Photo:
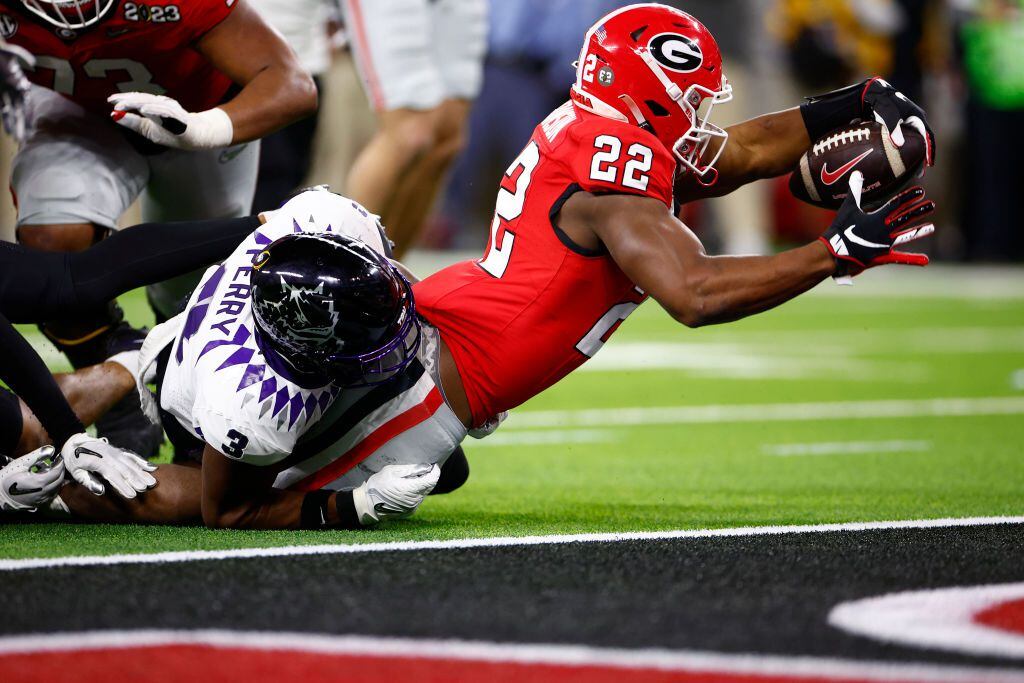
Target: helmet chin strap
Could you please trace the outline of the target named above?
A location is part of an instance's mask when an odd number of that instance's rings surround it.
[[[653,126],[647,121],[642,112],[631,97],[626,94],[624,94],[619,96],[619,97],[630,111],[636,121],[636,125],[642,129],[646,130],[653,133]]]

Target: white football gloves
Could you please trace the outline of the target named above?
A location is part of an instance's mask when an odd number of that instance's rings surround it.
[[[435,486],[440,476],[440,467],[435,464],[416,464],[412,465],[392,465],[386,466],[353,491],[353,499],[355,510],[361,523],[365,526],[373,525],[383,520],[400,518],[413,513]]]
[[[102,480],[106,480],[121,497],[128,499],[134,499],[138,492],[143,492],[156,485],[156,480],[151,473],[158,468],[132,452],[109,444],[107,440],[94,437],[81,433],[70,438],[65,444],[61,453],[68,473],[76,481],[95,495],[103,495],[106,489]]]
[[[48,504],[58,493],[64,482],[65,466],[60,460],[53,462],[55,451],[54,446],[44,446],[12,461],[0,470],[0,510],[9,511],[33,511]]]
[[[232,143],[234,133],[232,120],[221,108],[215,108],[197,113],[187,112],[174,98],[137,92],[113,94],[107,100],[115,106],[110,116],[115,122],[158,144],[173,148],[191,150],[226,147]]]

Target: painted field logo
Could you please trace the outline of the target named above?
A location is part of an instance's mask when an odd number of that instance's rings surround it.
[[[833,609],[828,618],[830,624],[844,631],[890,643],[957,652],[963,654],[1024,659],[1024,582],[974,586],[961,586],[894,593],[843,603]]]
[[[671,33],[664,33],[654,36],[651,40],[648,47],[652,55],[662,66],[671,70],[684,73],[693,72],[700,68],[703,62],[703,56],[700,46],[694,41],[683,35]]]

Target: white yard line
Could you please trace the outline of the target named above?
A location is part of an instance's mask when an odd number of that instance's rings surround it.
[[[917,440],[889,440],[887,441],[849,441],[775,444],[764,444],[761,449],[765,455],[780,457],[858,454],[893,453],[920,452],[931,450],[932,445],[931,441]]]
[[[113,630],[14,636],[0,639],[0,656],[26,653],[118,649],[190,645],[247,650],[297,652],[329,655],[383,657],[424,660],[504,663],[574,667],[582,666],[621,669],[625,672],[639,670],[808,678],[864,679],[881,681],[976,682],[1022,682],[1024,673],[1015,670],[922,663],[891,662],[804,656],[769,655],[748,653],[734,654],[688,650],[604,648],[578,645],[501,643],[482,641],[402,638],[277,632],[210,630],[152,630],[120,631]]]
[[[1024,348],[1024,326],[951,326],[920,327],[847,328],[777,329],[769,330],[731,329],[727,326],[699,334],[688,333],[684,330],[667,328],[657,332],[634,332],[628,327],[616,334],[595,359],[623,344],[654,343],[666,345],[676,344],[682,352],[694,346],[723,347],[736,347],[739,352],[750,350],[787,356],[797,355],[819,357],[837,353],[854,351],[862,355],[870,355],[894,348],[910,350],[918,357],[933,352],[979,354],[998,352],[1020,353]]]
[[[802,525],[763,526],[714,529],[689,529],[642,532],[617,532],[510,537],[493,537],[416,541],[401,541],[358,544],[331,544],[209,550],[172,551],[153,553],[14,559],[0,560],[0,572],[43,568],[100,566],[130,564],[146,564],[319,555],[351,554],[480,548],[537,546],[576,543],[611,543],[629,541],[719,538],[838,532],[856,532],[880,530],[950,528],[1000,524],[1024,524],[1024,516],[998,516],[992,517],[951,518]]]
[[[526,410],[513,412],[501,429],[597,427],[669,424],[750,423],[808,421],[838,421],[862,419],[899,419],[913,417],[945,417],[1024,414],[1024,396],[1003,397],[844,401],[840,402],[828,401],[809,403],[728,404],[651,407],[624,407],[593,409],[536,411]]]
[[[806,339],[798,345],[766,345],[746,343],[740,334],[717,342],[667,341],[662,342],[615,340],[592,359],[579,368],[578,372],[627,372],[668,370],[684,372],[691,376],[736,379],[805,379],[825,376],[850,382],[875,382],[880,381],[916,383],[928,380],[932,369],[926,364],[905,358],[870,359],[859,357],[849,351],[850,346],[830,346],[812,345],[808,351]]]
[[[585,443],[604,443],[624,439],[624,433],[608,430],[585,429],[578,430],[538,431],[534,432],[520,431],[505,432],[501,430],[481,440],[471,442],[473,450],[483,447],[521,446],[528,445],[551,445]]]

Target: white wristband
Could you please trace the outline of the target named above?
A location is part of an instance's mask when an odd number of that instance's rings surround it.
[[[188,122],[188,128],[185,134],[188,139],[190,148],[197,149],[219,148],[231,145],[234,136],[232,120],[226,112],[219,108],[214,108],[193,114]]]

